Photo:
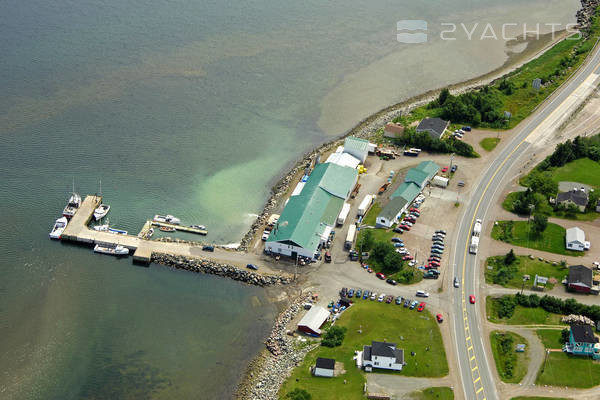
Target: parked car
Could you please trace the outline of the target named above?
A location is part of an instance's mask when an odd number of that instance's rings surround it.
[[[435,248],[431,250],[431,253],[434,254],[439,254],[439,255],[443,254],[443,251],[438,249],[435,249]]]
[[[415,260],[411,260],[409,263],[409,264],[410,267],[414,267],[416,265],[416,261]]]
[[[460,187],[464,187],[465,186],[465,182],[464,181],[460,181],[456,184]]]
[[[417,310],[418,312],[422,312],[425,308],[425,304],[426,303],[423,302],[419,303]]]
[[[370,300],[375,300],[377,297],[377,293],[373,292],[370,297]]]
[[[414,257],[410,255],[406,255],[403,257],[403,261],[409,261],[413,260]]]
[[[352,298],[354,295],[354,289],[349,289],[348,294],[347,292],[347,297],[350,298]]]
[[[412,212],[417,211],[418,213],[419,209],[417,208],[413,207],[408,211]]]
[[[400,225],[401,228],[406,231],[410,231],[411,229],[411,227],[407,225],[403,224],[404,225]]]
[[[326,263],[331,263],[332,259],[331,254],[329,251],[327,251],[324,258]]]
[[[385,297],[385,293],[384,295],[383,293],[379,295],[377,299],[378,302],[383,302],[383,301]]]
[[[442,314],[438,313],[436,316],[436,318],[438,322],[438,323],[442,323],[443,322],[443,318]]]
[[[430,261],[429,264],[434,266],[436,267],[440,267],[440,262],[436,261]]]
[[[446,231],[444,230],[436,230],[435,233],[437,234],[441,234],[446,235]]]
[[[348,290],[348,289],[344,287],[344,289],[343,287],[340,291],[340,295],[343,297],[346,297]]]
[[[411,302],[411,300],[407,298],[408,299],[405,299],[403,306],[403,307],[408,308]]]
[[[396,297],[395,302],[396,305],[401,305],[403,301],[403,298],[401,296],[397,296],[399,297]]]
[[[439,274],[432,273],[432,270],[428,270],[423,276],[424,279],[437,279],[439,278]]]
[[[382,279],[380,280],[385,280],[386,278],[386,277],[383,273],[379,272],[377,273],[376,274],[377,278]]]
[[[475,304],[475,297],[474,295],[470,295],[469,297],[469,301],[471,304]]]
[[[400,227],[398,226],[396,227],[392,230],[396,233],[403,234],[404,230]]]
[[[473,129],[469,126],[463,126],[461,129],[466,132],[469,132]]]
[[[454,165],[452,166],[450,171],[453,173],[456,172],[456,171],[458,167],[457,165]]]
[[[362,289],[357,289],[355,293],[355,297],[357,298],[361,298],[362,296]]]
[[[400,254],[405,255],[403,254],[407,254],[407,250],[404,248],[397,248],[395,251]]]
[[[388,295],[385,300],[385,303],[388,304],[389,304],[393,301],[394,297],[392,295]]]
[[[429,297],[429,293],[421,290],[417,290],[416,292],[416,296],[419,297]]]
[[[402,221],[403,225],[410,227],[414,225],[413,224],[412,222],[407,220],[404,220]]]
[[[459,286],[459,281],[457,277],[454,277],[454,279],[453,284],[455,288],[458,288]]]
[[[202,250],[205,251],[214,252],[214,246],[208,245],[206,245],[202,247]]]
[[[397,285],[397,282],[394,280],[390,278],[389,278],[385,281],[389,284],[393,285]]]
[[[374,271],[373,272],[372,268],[368,267],[367,270],[368,273],[373,273]]]
[[[405,247],[405,244],[401,242],[394,242],[394,247],[399,248]]]
[[[418,303],[416,300],[413,300],[410,304],[409,309],[414,309]]]
[[[264,230],[261,238],[263,242],[264,241],[268,240],[269,234],[270,236],[270,231],[266,230]]]
[[[256,265],[252,264],[247,264],[247,266],[245,266],[249,269],[256,270],[258,270],[258,267]]]
[[[442,170],[440,171],[444,173],[448,171],[448,166],[445,166],[441,169]]]
[[[365,299],[368,299],[370,295],[370,294],[369,290],[365,290],[363,293],[363,297],[361,298]]]
[[[393,237],[391,240],[392,242],[399,243],[403,243],[403,240],[402,239],[397,237]]]

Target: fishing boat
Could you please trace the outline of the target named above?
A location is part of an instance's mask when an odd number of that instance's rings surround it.
[[[75,192],[74,183],[74,179],[73,182],[73,188],[72,193],[68,201],[68,202],[63,211],[63,216],[67,218],[72,218],[75,213],[80,206],[81,204],[81,196],[77,193]]]
[[[146,238],[148,239],[152,237],[154,233],[154,228],[150,228],[147,232],[146,234]]]
[[[159,230],[165,232],[174,232],[177,230],[173,227],[166,226],[163,226],[159,227]]]
[[[153,219],[154,222],[168,223],[171,224],[178,225],[181,223],[180,219],[175,217],[171,215],[164,215],[166,216],[159,215],[155,215]]]
[[[94,213],[94,217],[96,221],[100,220],[105,217],[108,213],[110,209],[110,205],[103,204],[99,204],[101,205],[95,209]]]
[[[206,226],[202,225],[190,225],[191,228],[194,228],[200,230],[207,230]]]
[[[94,230],[102,232],[106,232],[116,234],[127,235],[128,231],[118,229],[110,227],[109,222],[105,224],[92,226]]]
[[[63,217],[57,219],[54,225],[52,230],[49,235],[51,239],[60,239],[62,234],[66,227],[68,222],[67,218],[63,216]]]
[[[127,255],[129,254],[129,249],[121,245],[109,246],[111,245],[104,245],[96,244],[94,248],[94,252],[105,254],[118,256]]]

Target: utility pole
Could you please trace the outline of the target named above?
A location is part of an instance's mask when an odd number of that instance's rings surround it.
[[[530,229],[530,221],[531,215],[535,207],[535,205],[533,204],[529,204],[528,208],[529,208],[528,222],[527,237],[527,247],[529,247]]]

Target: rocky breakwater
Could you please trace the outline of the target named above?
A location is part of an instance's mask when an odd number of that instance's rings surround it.
[[[217,262],[210,260],[198,258],[191,258],[158,253],[152,253],[152,262],[179,269],[183,269],[194,272],[216,275],[230,278],[237,281],[241,281],[250,284],[259,286],[282,285],[290,284],[292,280],[291,278],[278,275],[267,275],[241,269],[232,265]]]
[[[307,293],[295,299],[278,317],[275,322],[271,333],[265,342],[268,351],[253,361],[249,368],[245,379],[238,388],[236,398],[243,400],[277,400],[279,389],[295,367],[301,363],[308,352],[315,348],[319,344],[314,344],[301,347],[296,344],[297,340],[287,334],[287,327],[303,308],[303,304],[310,298],[311,294]]]
[[[577,22],[580,27],[587,27],[590,25],[592,16],[594,15],[596,10],[600,5],[600,0],[581,0],[581,8],[577,11],[576,16]]]

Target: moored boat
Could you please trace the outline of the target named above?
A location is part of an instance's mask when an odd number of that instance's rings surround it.
[[[171,224],[178,225],[181,223],[180,219],[171,215],[164,215],[166,216],[160,215],[155,215],[153,219],[154,222],[168,223]]]
[[[160,231],[167,232],[174,232],[177,230],[173,227],[165,226],[160,226],[159,229]]]
[[[97,221],[105,217],[108,213],[110,209],[110,205],[103,204],[99,204],[101,205],[95,209],[94,214],[94,219]]]
[[[73,190],[68,202],[63,211],[63,216],[67,218],[72,218],[75,213],[80,206],[81,204],[81,196],[77,193],[75,191],[74,184],[74,180],[73,183]]]
[[[51,239],[60,239],[62,234],[66,227],[68,222],[67,218],[63,216],[63,217],[60,218],[56,220],[52,230],[49,235]]]
[[[202,225],[198,225],[194,224],[195,225],[190,225],[191,228],[193,228],[201,230],[207,230],[206,226]]]
[[[129,253],[129,249],[121,245],[109,246],[111,245],[104,245],[96,244],[94,248],[94,252],[111,255],[119,256],[124,255],[128,255]]]

